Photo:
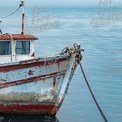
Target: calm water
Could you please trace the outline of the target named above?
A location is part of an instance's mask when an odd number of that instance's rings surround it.
[[[52,55],[59,52],[66,46],[71,46],[75,42],[79,42],[82,48],[86,50],[83,53],[83,57],[82,64],[92,89],[101,107],[109,122],[122,122],[122,33],[122,11],[121,7],[118,8],[109,6],[108,8],[104,8],[104,6],[99,6],[94,7],[68,8],[64,8],[34,7],[26,8],[26,19],[25,21],[26,25],[25,29],[26,33],[30,33],[36,35],[40,39],[35,42],[36,56]],[[70,87],[61,108],[57,114],[57,119],[61,122],[104,122],[98,111],[91,96],[82,76],[79,66],[78,66],[70,85]],[[6,19],[3,19],[3,23],[0,26],[2,29],[3,33],[9,32],[16,33],[20,33],[21,24],[21,9],[19,12],[12,16]],[[1,17],[13,11],[16,7],[11,8],[7,8],[3,7],[5,8],[0,8],[0,15]],[[42,121],[44,120],[36,120],[36,116],[33,122]],[[20,117],[23,122],[27,118]],[[51,121],[54,122],[54,120]]]

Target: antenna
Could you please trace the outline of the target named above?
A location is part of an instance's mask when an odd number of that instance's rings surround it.
[[[22,18],[22,30],[21,34],[24,34],[24,15],[25,17],[24,8],[24,0],[22,0],[20,4],[20,7],[23,7]]]

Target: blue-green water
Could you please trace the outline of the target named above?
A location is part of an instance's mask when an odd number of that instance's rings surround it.
[[[109,122],[122,122],[122,34],[122,11],[121,7],[117,8],[111,7],[107,8],[98,6],[94,7],[64,8],[34,7],[26,8],[26,15],[25,24],[26,22],[25,29],[26,33],[30,33],[35,35],[40,39],[35,42],[35,50],[37,56],[51,55],[56,53],[60,53],[63,48],[67,46],[71,46],[75,42],[79,42],[81,46],[86,51],[83,54],[82,64],[92,89],[101,107]],[[60,122],[104,122],[93,100],[85,83],[79,66],[78,66],[70,85],[70,87],[61,108],[60,109],[56,116]],[[0,23],[0,28],[2,28],[3,33],[21,33],[21,9],[19,12],[12,16],[6,19],[3,19],[3,23]],[[1,17],[13,11],[16,7],[11,8],[1,8],[0,15]]]

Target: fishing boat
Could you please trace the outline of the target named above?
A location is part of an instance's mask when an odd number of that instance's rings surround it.
[[[20,7],[22,7],[23,8],[22,19],[22,30],[21,34],[10,34],[8,33],[4,34],[0,33],[0,112],[3,113],[13,113],[36,114],[40,114],[55,115],[59,109],[60,108],[68,89],[69,85],[79,61],[80,61],[82,57],[81,54],[82,49],[81,49],[79,44],[78,43],[74,43],[72,47],[67,47],[65,48],[57,54],[53,56],[39,57],[35,57],[34,53],[34,43],[38,38],[32,35],[28,35],[24,33],[24,5],[24,1],[21,1]]]

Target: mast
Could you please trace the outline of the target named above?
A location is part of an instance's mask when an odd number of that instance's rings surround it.
[[[0,32],[2,35],[2,30],[0,28]],[[3,22],[1,21],[0,21],[1,24]]]
[[[22,10],[22,30],[21,34],[24,34],[24,19],[25,15],[24,11],[24,0],[22,0],[20,6],[21,7],[23,7]]]

